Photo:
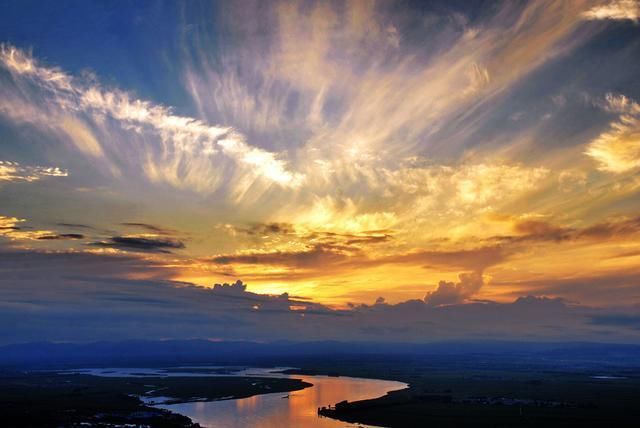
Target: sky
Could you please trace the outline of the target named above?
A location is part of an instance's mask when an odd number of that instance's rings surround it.
[[[437,1],[188,1],[3,1],[0,22],[0,319],[0,344],[38,340],[69,341],[138,338],[166,338],[424,341],[469,339],[578,340],[640,342],[640,2],[635,0]]]

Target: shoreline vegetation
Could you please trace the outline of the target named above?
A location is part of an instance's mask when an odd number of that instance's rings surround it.
[[[171,397],[170,401],[163,400],[162,404],[173,404],[190,402],[245,398],[260,394],[297,391],[313,385],[297,379],[252,377],[103,377],[83,374],[29,373],[0,373],[0,410],[3,427],[44,427],[59,426],[68,427],[83,426],[121,426],[126,424],[172,428],[196,428],[200,426],[188,417],[146,404],[140,397]]]
[[[640,418],[640,367],[601,366],[596,369],[590,366],[576,365],[570,368],[563,364],[531,364],[531,361],[504,365],[485,356],[482,361],[469,362],[457,361],[430,363],[420,359],[394,364],[390,361],[369,361],[365,363],[346,359],[339,363],[326,364],[316,361],[314,365],[285,372],[291,374],[349,376],[388,379],[409,383],[408,388],[389,392],[385,395],[377,398],[350,402],[345,400],[317,410],[319,415],[350,423],[395,428],[434,426],[443,427],[530,427],[535,426],[554,427],[603,427],[611,424],[625,426]]]

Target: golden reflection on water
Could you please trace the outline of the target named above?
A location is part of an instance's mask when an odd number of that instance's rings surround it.
[[[187,416],[205,427],[224,428],[241,428],[252,427],[261,428],[338,427],[357,426],[317,416],[317,408],[334,404],[343,400],[353,401],[382,396],[389,391],[405,388],[405,383],[370,379],[361,379],[345,377],[303,376],[292,375],[291,378],[298,378],[315,386],[303,390],[290,392],[265,394],[242,399],[207,402],[189,403],[161,406],[170,410]]]
[[[240,413],[253,411],[256,408],[258,400],[258,396],[254,396],[238,400],[233,400],[236,404],[237,411]]]

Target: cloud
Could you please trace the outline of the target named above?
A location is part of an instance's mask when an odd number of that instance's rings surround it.
[[[471,25],[463,15],[442,18],[438,24],[429,26],[425,10],[402,10],[394,5],[355,2],[344,7],[313,1],[304,5],[278,1],[271,9],[240,6],[221,9],[219,28],[203,25],[194,29],[198,36],[185,41],[184,84],[203,117],[214,117],[226,123],[237,123],[250,134],[280,147],[286,144],[299,171],[305,171],[306,180],[293,200],[283,197],[272,219],[344,232],[367,231],[367,223],[385,224],[377,228],[392,228],[394,224],[417,217],[430,218],[473,215],[473,210],[488,209],[531,191],[550,171],[545,168],[502,161],[466,162],[458,158],[466,138],[441,137],[445,128],[490,103],[534,70],[574,46],[571,35],[581,22],[578,11],[584,8],[583,2],[561,4],[552,2],[502,3],[493,18]],[[475,132],[481,123],[464,123],[475,144],[481,144]],[[420,157],[426,165],[407,167],[406,158]],[[233,50],[225,43],[232,37]],[[441,204],[447,205],[448,212],[442,213]],[[389,34],[398,35],[390,43]],[[198,22],[198,15],[187,18]]]
[[[121,225],[129,227],[142,229],[147,231],[151,233],[165,235],[171,235],[176,233],[176,231],[151,224],[146,223],[134,222],[122,222]]]
[[[307,300],[298,300],[288,295],[266,295],[249,292],[242,281],[210,288],[159,279],[158,261],[129,254],[99,254],[68,252],[0,251],[0,324],[12,326],[0,332],[0,344],[43,340],[62,341],[92,341],[121,339],[216,338],[238,340],[338,340],[347,341],[370,340],[369,332],[377,332],[376,340],[386,342],[424,342],[442,340],[588,340],[622,342],[640,340],[636,324],[621,325],[613,332],[602,333],[602,323],[593,323],[593,317],[633,314],[633,307],[611,310],[567,304],[561,300],[532,296],[509,303],[479,303],[457,304],[448,298],[446,305],[436,306],[421,300],[412,300],[395,304],[355,305],[348,309],[335,309]],[[465,290],[457,295],[472,293],[482,283],[478,274],[463,275],[455,286]]]
[[[81,240],[85,238],[85,235],[76,233],[60,233],[49,230],[39,230],[25,225],[28,220],[15,217],[4,216],[0,215],[0,237],[5,237],[12,241],[48,241],[71,240]]]
[[[70,76],[58,68],[42,65],[26,52],[3,43],[0,47],[0,65],[10,72],[17,86],[30,85],[35,94],[29,97],[29,91],[17,89],[13,91],[6,105],[0,105],[0,113],[18,121],[31,123],[49,129],[59,129],[83,154],[99,159],[108,166],[111,175],[120,176],[120,165],[139,162],[130,168],[137,171],[137,165],[142,164],[144,172],[149,180],[210,194],[222,184],[219,168],[230,160],[242,171],[244,189],[259,177],[284,187],[298,187],[304,179],[304,175],[289,171],[286,162],[278,155],[247,144],[244,136],[227,126],[213,126],[193,118],[173,114],[169,108],[134,98],[129,94],[117,89],[107,89],[95,83]],[[128,139],[141,148],[133,146],[127,153],[136,153],[136,159],[128,159],[121,146],[112,145],[112,141],[118,141],[120,145]],[[116,138],[124,132],[130,138]],[[35,101],[44,96],[44,105]],[[106,138],[97,137],[101,132]]]
[[[333,264],[342,262],[347,260],[345,249],[328,245],[318,244],[310,248],[297,251],[287,251],[265,252],[261,253],[255,252],[233,255],[222,255],[214,257],[208,260],[213,263],[224,265],[234,264],[265,265],[278,265],[292,267],[298,267],[319,268],[322,266],[335,268]]]
[[[113,248],[128,251],[157,252],[168,253],[172,250],[185,248],[184,243],[174,239],[164,238],[148,235],[126,235],[122,236],[115,236],[103,241],[92,242],[90,245],[102,247]]]
[[[231,225],[227,227],[233,229],[233,233],[241,233],[252,236],[282,235],[289,235],[296,234],[295,227],[289,223],[280,223],[273,222],[269,223],[259,223],[253,224],[247,227],[235,227]]]
[[[217,11],[221,17],[220,30],[211,35],[210,27],[202,26],[195,43],[184,43],[187,57],[184,83],[203,115],[222,118],[262,136],[285,129],[311,134],[307,144],[310,163],[321,159],[339,174],[353,163],[342,161],[349,153],[354,162],[378,160],[386,154],[396,157],[396,152],[432,139],[434,130],[480,103],[485,102],[570,46],[569,36],[580,23],[579,10],[584,9],[583,2],[573,2],[563,5],[549,0],[522,4],[503,2],[490,20],[470,26],[466,17],[456,11],[445,17],[431,17],[422,9],[405,10],[383,3],[356,3],[341,7],[313,1],[304,5],[279,2],[267,9],[242,6],[230,7]],[[234,40],[233,50],[224,45],[229,37]],[[438,26],[424,24],[439,18]]]
[[[56,224],[59,226],[66,227],[68,228],[83,229],[94,229],[92,226],[78,223],[69,223],[61,222]]]
[[[637,217],[614,217],[579,227],[574,224],[567,226],[529,216],[509,218],[508,225],[514,233],[483,238],[465,238],[457,242],[447,241],[432,241],[433,250],[415,249],[408,251],[398,244],[396,236],[383,233],[359,236],[321,232],[309,232],[305,235],[288,232],[282,241],[262,234],[258,242],[269,242],[260,249],[244,250],[199,260],[208,269],[244,277],[262,284],[278,281],[291,283],[322,280],[320,284],[349,282],[355,291],[359,287],[369,290],[374,282],[378,289],[389,288],[384,271],[399,272],[410,286],[398,287],[390,291],[392,298],[402,295],[404,299],[419,291],[416,281],[422,276],[432,278],[440,273],[457,274],[461,271],[488,272],[493,278],[510,278],[505,287],[486,287],[477,289],[477,295],[504,298],[515,286],[522,294],[538,288],[531,281],[542,277],[549,281],[558,276],[565,277],[571,274],[571,259],[600,260],[590,269],[606,276],[610,274],[604,267],[610,264],[618,269],[633,262],[604,262],[604,256],[611,253],[611,242],[628,247],[627,257],[633,257],[634,239],[640,232],[640,223]],[[444,281],[431,302],[458,301],[471,298],[464,292],[473,288]],[[592,301],[585,288],[580,289],[579,283],[575,283],[576,290],[569,291],[575,296],[583,295],[581,300]],[[366,298],[367,294],[345,291],[340,299]],[[364,282],[356,284],[350,275],[354,270],[361,273]],[[554,258],[555,251],[568,251],[565,260],[561,257]],[[314,288],[307,292],[314,296],[327,291]],[[548,291],[552,295],[565,295],[569,290]],[[606,301],[618,301],[617,297],[611,295]],[[548,245],[563,245],[562,250],[556,249]]]
[[[16,162],[6,161],[0,160],[0,183],[5,182],[32,182],[49,177],[67,177],[69,173],[65,170],[57,167],[31,166],[23,166]]]
[[[634,170],[640,167],[640,104],[622,95],[607,94],[603,106],[607,111],[619,114],[618,119],[610,124],[610,129],[600,135],[588,144],[585,154],[589,156],[598,162],[598,169],[607,172],[618,174]]]
[[[43,240],[53,240],[74,239],[84,239],[85,237],[84,235],[75,233],[62,233],[64,234],[60,234],[46,235],[40,236],[36,239]]]
[[[385,264],[389,263],[412,264],[422,264],[429,267],[469,269],[480,271],[506,260],[509,252],[500,246],[481,246],[476,248],[453,250],[427,251],[419,251],[403,254],[399,254],[383,258],[379,262]]]
[[[389,288],[387,302],[424,295],[424,285],[465,272],[485,272],[486,276],[566,277],[583,254],[569,259],[565,251],[578,248],[603,264],[635,263],[632,257],[610,261],[615,243],[599,245],[602,240],[620,238],[633,229],[636,208],[632,193],[608,192],[625,179],[625,189],[639,188],[633,140],[637,126],[637,101],[613,94],[597,102],[612,125],[606,132],[580,110],[574,112],[576,92],[592,93],[593,84],[624,90],[627,71],[612,59],[627,57],[636,45],[623,36],[613,55],[600,45],[617,26],[587,24],[582,14],[597,3],[589,1],[501,2],[487,15],[458,4],[423,8],[411,3],[355,2],[344,5],[311,0],[303,3],[279,2],[252,8],[241,2],[205,15],[185,6],[181,52],[157,46],[172,59],[170,71],[148,59],[158,78],[152,82],[137,73],[127,74],[128,87],[112,87],[97,74],[75,74],[48,64],[65,62],[65,55],[44,62],[27,51],[7,44],[0,49],[0,114],[12,138],[10,152],[48,157],[33,164],[55,165],[62,158],[74,177],[52,186],[2,186],[0,199],[12,202],[9,212],[43,221],[43,215],[96,225],[93,231],[38,226],[41,230],[17,224],[2,234],[6,244],[81,251],[126,252],[160,260],[173,279],[212,283],[239,277],[268,292],[284,290],[343,303],[351,299],[371,300]],[[607,77],[575,63],[597,56],[607,57]],[[501,298],[512,289],[486,286],[472,297]],[[84,241],[61,240],[64,231],[87,233]],[[193,103],[171,86],[180,75]],[[439,295],[456,300],[456,279],[451,287],[444,285]],[[503,214],[518,221],[496,222],[487,218]],[[175,109],[152,100],[179,100]],[[569,148],[569,143],[588,140],[594,145]],[[575,150],[590,152],[576,162]],[[517,122],[507,119],[516,112],[524,112]],[[609,175],[588,169],[591,162]],[[536,120],[547,112],[551,117],[543,123]],[[561,135],[546,129],[561,126]],[[47,213],[29,213],[46,206]],[[115,224],[121,231],[104,231]],[[603,39],[589,40],[600,31]]]
[[[23,226],[21,224],[27,221],[21,218],[4,216],[0,215],[0,237],[5,237],[12,241],[37,240],[47,239],[52,236],[56,236],[55,232],[48,230],[38,230]]]
[[[570,194],[585,188],[587,184],[587,174],[585,171],[575,170],[563,170],[558,176],[558,183],[562,192],[568,194]]]
[[[606,4],[595,6],[587,11],[582,13],[583,17],[590,20],[631,20],[637,22],[640,17],[640,3],[636,0],[615,0]]]
[[[19,219],[15,217],[0,216],[0,230],[19,230],[18,224],[26,220],[22,219]]]
[[[630,237],[640,232],[640,217],[634,217],[632,218],[614,219],[609,221],[605,221],[581,228],[573,228],[559,227],[545,221],[527,220],[516,223],[514,229],[523,235],[515,239],[517,240],[561,241],[568,240],[590,239],[597,240],[605,240],[623,237]]]
[[[371,249],[378,248],[384,249],[384,244],[392,242],[393,238],[389,231],[375,231],[354,235],[312,231],[298,235],[289,236],[289,240],[297,237],[301,243],[295,247],[302,247],[293,251],[276,251],[269,249],[258,251],[244,250],[235,254],[223,254],[201,260],[207,262],[223,265],[243,264],[252,265],[276,265],[280,266],[314,268],[322,270],[341,268],[349,269],[379,266],[389,264],[405,264],[424,265],[430,267],[441,267],[471,269],[482,269],[505,260],[506,256],[504,249],[499,246],[488,246],[468,249],[452,250],[442,250],[402,252],[396,249],[390,255],[384,254],[374,257]],[[292,244],[291,240],[286,244]]]
[[[524,220],[517,222],[514,226],[514,230],[518,233],[525,236],[520,237],[527,240],[562,241],[572,237],[572,230],[567,228],[558,227],[546,221],[534,220]]]
[[[597,307],[606,304],[614,310],[615,305],[623,306],[637,301],[638,293],[637,286],[640,280],[640,272],[637,267],[637,263],[631,263],[629,267],[598,270],[569,271],[566,275],[560,276],[521,278],[506,281],[492,277],[492,287],[505,288],[508,292],[504,294],[504,298],[515,297],[524,294],[531,294],[551,296],[561,296],[569,301]],[[596,252],[596,261],[591,263],[598,263],[602,257]]]
[[[60,126],[63,131],[69,136],[71,140],[80,151],[92,157],[99,158],[104,158],[104,153],[101,145],[88,127],[78,120],[68,117],[66,117],[61,121]]]
[[[394,244],[389,240],[348,243],[341,237],[334,243],[318,244],[293,251],[275,251],[271,248],[260,251],[242,251],[236,254],[225,254],[203,259],[185,265],[184,270],[194,270],[193,277],[200,277],[207,272],[216,272],[230,276],[239,276],[258,283],[262,290],[294,290],[296,294],[319,297],[331,293],[338,296],[338,301],[347,302],[354,298],[358,300],[369,297],[370,290],[388,290],[392,299],[405,298],[424,292],[415,282],[425,282],[419,278],[470,270],[479,270],[494,266],[506,260],[506,252],[499,247],[449,251],[426,251],[405,253],[396,249],[388,251],[384,248]],[[390,288],[388,277],[392,272],[402,276],[403,280],[416,286]],[[396,254],[386,255],[379,252],[390,252]],[[274,283],[283,285],[273,288]],[[315,284],[309,289],[308,283]]]
[[[546,220],[522,219],[516,219],[511,226],[516,235],[500,235],[489,237],[486,241],[500,243],[506,251],[510,244],[523,244],[539,242],[573,243],[578,242],[586,243],[619,239],[633,238],[635,234],[640,233],[640,217],[614,217],[589,225],[581,227],[575,227],[560,226]],[[516,245],[512,249],[517,249]]]
[[[303,226],[297,227],[287,223],[258,223],[246,227],[227,225],[219,225],[218,229],[225,231],[234,238],[247,237],[257,246],[253,249],[246,248],[236,253],[222,254],[203,260],[218,264],[237,264],[274,265],[294,267],[305,267],[310,268],[329,263],[334,267],[342,261],[355,260],[362,257],[364,251],[369,250],[383,243],[393,241],[393,231],[383,230],[374,230],[357,233],[339,233],[320,230],[310,230]]]
[[[213,292],[217,293],[230,294],[245,294],[247,285],[242,282],[241,280],[237,280],[234,284],[224,283],[221,284],[219,283],[214,284]]]
[[[598,239],[606,239],[616,237],[630,237],[640,232],[640,217],[631,218],[615,221],[599,223],[585,228],[578,233],[578,237]]]
[[[572,44],[566,40],[579,22],[574,12],[551,3],[503,4],[496,17],[473,25],[463,15],[443,18],[437,27],[424,25],[424,11],[415,10],[415,16],[378,3],[357,3],[343,8],[315,1],[304,7],[281,2],[265,10],[236,6],[219,10],[223,22],[194,27],[197,37],[185,39],[184,59],[184,83],[205,120],[176,114],[169,108],[136,98],[133,94],[78,78],[40,62],[22,50],[4,45],[4,63],[17,87],[6,90],[15,96],[6,114],[15,116],[16,105],[29,105],[23,116],[34,118],[34,108],[47,126],[69,117],[95,138],[71,138],[66,130],[60,131],[75,149],[96,146],[86,141],[97,141],[107,159],[97,163],[101,172],[107,164],[122,170],[127,183],[142,171],[144,180],[225,200],[243,219],[303,225],[309,229],[348,233],[407,226],[415,236],[446,229],[442,224],[498,208],[535,190],[549,174],[549,168],[502,159],[460,158],[461,138],[448,139],[444,153],[438,133],[446,124],[487,102]],[[428,44],[415,43],[416,37],[405,32],[414,27]],[[232,36],[234,49],[225,44]],[[45,99],[43,108],[33,101]],[[257,28],[265,29],[255,38]]]
[[[481,273],[475,272],[470,273],[463,273],[459,275],[459,282],[455,283],[446,281],[440,281],[436,290],[427,293],[424,300],[427,305],[434,306],[463,303],[479,291],[483,284],[483,277]]]

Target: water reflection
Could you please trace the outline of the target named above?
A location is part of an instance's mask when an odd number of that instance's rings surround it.
[[[236,405],[237,411],[240,412],[248,413],[254,411],[257,405],[257,400],[258,396],[253,396],[248,398],[239,400],[234,400]]]
[[[351,401],[373,398],[384,395],[389,391],[405,388],[406,384],[399,382],[343,377],[309,376],[290,376],[315,385],[300,391],[259,395],[243,399],[207,402],[188,403],[158,406],[187,416],[205,427],[220,428],[238,428],[255,427],[259,428],[316,427],[346,427],[355,425],[317,416],[317,409],[323,406],[332,405],[345,399]]]
[[[287,367],[269,368],[233,368],[226,366],[190,366],[169,369],[157,368],[100,368],[65,370],[60,373],[79,373],[107,377],[189,376],[204,377],[230,376],[285,377],[300,379],[314,386],[299,391],[258,395],[248,398],[206,402],[198,402],[167,405],[153,403],[161,403],[170,397],[140,397],[147,403],[185,415],[205,427],[218,428],[244,428],[248,427],[267,428],[284,428],[317,427],[323,428],[364,426],[351,424],[317,416],[317,408],[332,405],[344,400],[353,401],[378,397],[384,395],[389,391],[406,388],[406,384],[399,382],[360,378],[294,375],[288,376],[277,372]]]

